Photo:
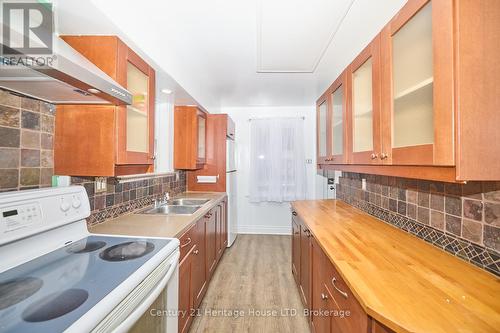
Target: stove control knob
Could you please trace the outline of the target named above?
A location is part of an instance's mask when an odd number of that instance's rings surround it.
[[[63,200],[61,203],[60,208],[63,212],[67,212],[71,207],[71,205],[65,201]]]
[[[78,198],[74,198],[72,202],[72,204],[73,208],[77,209],[78,208],[81,206],[81,202]]]

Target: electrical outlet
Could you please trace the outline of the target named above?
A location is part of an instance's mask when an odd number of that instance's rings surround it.
[[[312,164],[312,159],[306,159],[306,164]]]
[[[95,188],[94,189],[95,193],[102,193],[107,191],[107,182],[106,177],[96,177],[95,180],[94,184]]]
[[[363,178],[362,181],[362,190],[365,191],[366,191],[366,185],[367,187],[366,183],[366,179]]]

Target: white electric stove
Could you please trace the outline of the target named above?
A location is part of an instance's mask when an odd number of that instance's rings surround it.
[[[5,193],[0,195],[0,332],[125,332],[131,329],[140,331],[140,321],[151,315],[148,310],[153,303],[163,306],[154,315],[163,314],[164,318],[151,318],[160,332],[177,332],[178,276],[179,244],[178,239],[88,234],[85,219],[91,214],[86,190],[80,186],[69,187]]]

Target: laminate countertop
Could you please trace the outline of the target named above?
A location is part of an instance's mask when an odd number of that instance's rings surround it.
[[[319,200],[315,201],[298,201],[291,204],[294,210],[308,227],[324,251],[347,284],[368,315],[397,332],[420,332],[424,333],[439,332],[500,332],[500,282],[497,277],[441,250],[416,237],[379,220],[343,202],[334,200]]]
[[[184,192],[174,198],[200,198],[211,199],[197,211],[191,215],[184,215],[136,214],[132,213],[89,227],[89,232],[99,234],[108,234],[151,237],[179,237],[192,225],[226,197],[226,193],[212,192]]]

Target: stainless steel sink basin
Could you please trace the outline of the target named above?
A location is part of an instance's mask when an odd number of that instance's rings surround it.
[[[182,206],[199,206],[204,204],[211,200],[209,199],[197,199],[181,198],[177,198],[179,199],[174,199],[170,200],[167,202],[169,205]]]
[[[164,205],[154,208],[150,208],[146,210],[140,212],[139,214],[151,214],[172,215],[191,215],[195,213],[201,206],[190,206],[170,205]]]

